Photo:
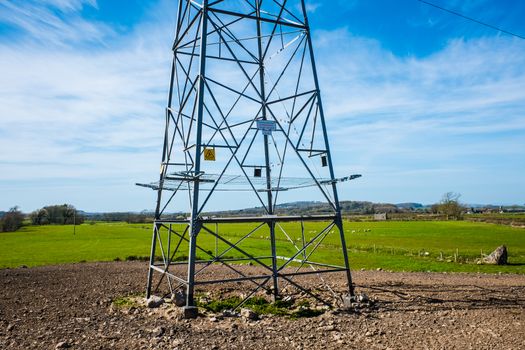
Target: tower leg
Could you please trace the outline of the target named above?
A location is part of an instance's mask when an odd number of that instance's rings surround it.
[[[159,226],[159,224],[155,223],[154,224],[152,236],[152,241],[150,254],[150,258],[148,274],[147,282],[146,297],[146,298],[150,298],[151,294],[152,283],[153,275],[153,270],[152,266],[154,265],[155,261],[155,257],[156,243]]]
[[[200,43],[200,55],[199,72],[197,94],[196,137],[194,159],[195,159],[194,168],[194,175],[201,175],[202,139],[203,116],[205,106],[204,99],[206,68],[206,53],[208,33],[208,0],[203,0],[201,12]],[[184,316],[187,318],[195,318],[199,314],[194,302],[195,269],[197,238],[199,232],[201,228],[201,223],[199,217],[199,192],[200,182],[196,178],[193,187],[193,199],[191,203],[192,207],[190,225],[190,235],[188,261],[187,294],[186,305],[184,309]]]
[[[335,178],[329,143],[324,114],[324,110],[322,100],[320,94],[319,82],[317,72],[310,29],[309,27],[306,8],[305,0],[301,0],[301,5],[305,23],[307,30],[307,35],[306,39],[310,54],[310,57],[314,82],[318,95],[318,101],[319,112],[326,150],[326,155],[331,179],[334,180]],[[335,205],[336,213],[335,223],[339,230],[348,283],[349,293],[353,299],[354,294],[354,287],[353,287],[349,261],[348,259],[348,255],[342,222],[341,210],[338,195],[336,184],[335,182],[332,183],[333,195],[333,201]]]
[[[278,275],[276,247],[275,230],[275,221],[274,223],[273,221],[269,223],[270,229],[271,248],[272,256],[272,269],[273,291],[273,297],[274,301],[278,299],[279,297]]]
[[[189,246],[188,264],[188,268],[186,300],[186,304],[184,308],[184,318],[196,318],[198,314],[198,310],[195,304],[194,298],[195,276],[196,247],[197,243],[197,237],[200,229],[199,224],[192,218],[191,224]]]
[[[339,216],[336,220],[336,222],[335,222],[340,234],[341,243],[343,254],[346,272],[349,291],[350,296],[353,298],[355,294],[352,279],[349,261],[347,248],[346,241],[344,234],[344,231],[342,222],[342,218]]]

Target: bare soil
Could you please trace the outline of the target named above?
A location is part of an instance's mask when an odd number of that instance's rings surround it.
[[[210,315],[203,315],[194,320],[184,320],[171,304],[154,310],[138,305],[115,306],[115,301],[124,296],[142,294],[145,286],[147,262],[115,262],[111,263],[92,263],[0,270],[0,349],[54,349],[58,346],[76,349],[336,349],[368,348],[373,349],[525,349],[525,275],[454,274],[434,273],[395,273],[380,271],[356,271],[353,276],[358,292],[366,294],[376,302],[373,307],[354,312],[328,311],[317,317],[293,319],[287,317],[266,315],[256,322],[237,317],[215,318]],[[335,291],[344,292],[344,276],[334,276],[327,281]],[[208,272],[217,278],[227,274],[221,266],[212,266]],[[209,286],[201,292],[221,293],[220,286]],[[313,277],[305,282],[317,286],[318,280]],[[247,272],[254,267],[242,266]]]

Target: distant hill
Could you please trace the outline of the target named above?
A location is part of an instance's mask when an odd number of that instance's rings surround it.
[[[414,203],[408,202],[410,203],[399,203],[395,205],[399,208],[408,209],[417,209],[424,208],[424,206],[420,203]]]
[[[428,208],[419,203],[404,203],[399,205],[388,203],[375,203],[367,201],[342,201],[340,202],[343,215],[360,214],[389,213],[398,213],[416,211],[424,211]],[[321,215],[332,212],[329,205],[325,203],[316,201],[300,201],[280,204],[275,207],[275,213],[278,215]],[[265,213],[263,207],[254,207],[239,210],[217,211],[205,213],[206,215],[239,216],[244,216],[261,215]]]

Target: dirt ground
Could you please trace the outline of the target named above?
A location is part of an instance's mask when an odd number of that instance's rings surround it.
[[[249,321],[239,317],[214,318],[207,314],[192,321],[179,318],[174,306],[165,305],[159,309],[152,310],[145,307],[116,307],[114,301],[123,296],[144,292],[147,262],[114,262],[110,263],[92,263],[0,270],[0,349],[54,349],[58,347],[77,349],[340,349],[525,349],[525,275],[505,275],[424,273],[395,273],[380,271],[357,271],[353,273],[358,292],[365,293],[376,302],[375,307],[352,313],[329,311],[317,317],[296,319],[280,316],[263,316],[257,321]],[[344,276],[335,276],[327,280],[334,290],[342,291],[344,287]],[[225,275],[224,267],[214,266],[207,272],[217,277]],[[313,278],[305,283],[319,283]],[[254,267],[242,266],[247,271]]]

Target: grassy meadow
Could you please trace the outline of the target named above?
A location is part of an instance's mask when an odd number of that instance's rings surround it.
[[[381,269],[396,271],[431,271],[505,273],[525,273],[525,229],[487,223],[462,221],[410,221],[348,222],[344,222],[352,269]],[[122,260],[149,255],[152,228],[150,224],[104,223],[77,225],[74,233],[73,226],[25,226],[16,232],[0,234],[0,268],[16,267],[22,265],[33,266],[91,261],[111,261],[118,258]],[[299,248],[302,244],[300,223],[286,223],[277,228],[277,255],[292,256],[296,251],[290,240]],[[334,264],[342,264],[337,231],[333,229],[313,254],[310,260]],[[268,256],[270,250],[268,227],[264,225],[238,246],[251,254]],[[507,245],[509,252],[509,266],[477,265],[476,260],[483,254],[488,254],[500,244]],[[234,243],[257,226],[253,224],[225,224],[218,227],[220,234]],[[198,251],[198,256],[203,258],[217,249],[219,253],[228,247],[225,243],[218,241],[208,233],[202,230],[198,243],[204,250]],[[328,223],[305,223],[304,232],[306,239],[312,238],[326,227]],[[230,249],[224,257],[240,257],[240,253]],[[181,245],[181,254],[187,254],[187,244],[184,240]],[[167,233],[162,233],[163,248],[167,247]],[[177,237],[172,236],[172,247],[178,243]],[[215,232],[217,227],[213,225],[208,228]],[[175,228],[182,232],[182,227]]]

